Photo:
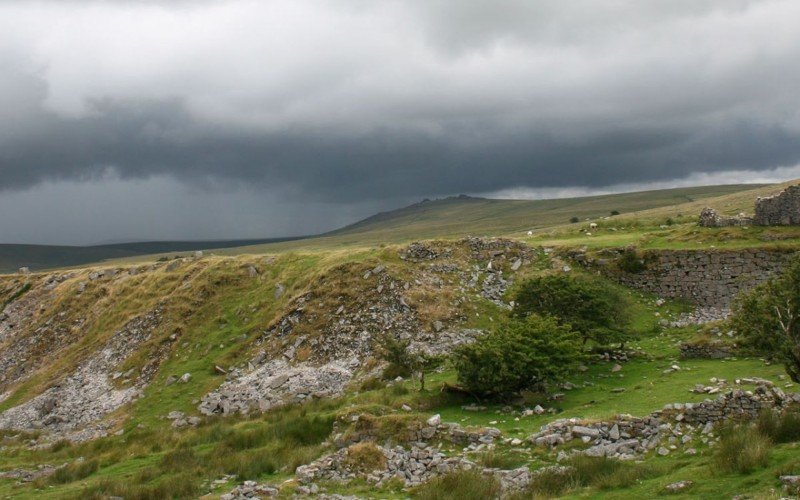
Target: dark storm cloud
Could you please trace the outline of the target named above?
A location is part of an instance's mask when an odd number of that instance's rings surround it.
[[[358,203],[393,204],[423,196],[464,192],[489,192],[518,187],[604,186],[654,182],[699,174],[737,170],[761,171],[800,164],[800,38],[800,4],[791,0],[682,0],[670,2],[525,0],[404,2],[389,0],[270,1],[230,0],[187,2],[74,0],[69,2],[11,2],[0,5],[0,187],[7,193],[50,183],[106,179],[110,172],[124,180],[170,178],[183,184],[236,193],[245,189],[292,193],[293,198],[349,206]]]

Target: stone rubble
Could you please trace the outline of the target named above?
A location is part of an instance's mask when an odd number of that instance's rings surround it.
[[[730,316],[731,312],[729,308],[717,307],[699,307],[691,312],[681,314],[674,320],[667,322],[667,326],[673,328],[677,328],[695,325],[702,325],[708,323],[725,320]]]
[[[0,414],[0,429],[30,430],[45,429],[53,434],[52,438],[59,437],[79,441],[105,434],[106,426],[102,425],[92,428],[93,424],[123,405],[141,396],[143,388],[148,384],[155,371],[155,366],[151,365],[148,370],[138,374],[131,374],[124,380],[131,385],[119,389],[112,384],[114,371],[139,345],[148,340],[160,321],[161,311],[157,309],[132,320],[112,336],[105,346],[57,384],[23,404],[11,408]],[[79,432],[85,427],[88,432]]]
[[[311,398],[333,397],[342,394],[360,363],[356,358],[346,362],[333,362],[318,366],[304,364],[292,366],[284,359],[276,359],[262,365],[247,374],[236,376],[225,382],[216,390],[204,396],[198,408],[201,413],[207,415],[219,414],[226,415],[237,413],[246,414],[255,411],[263,412],[290,403],[298,403]]]
[[[755,222],[754,218],[741,213],[736,216],[730,217],[722,216],[714,209],[707,207],[702,209],[699,218],[698,224],[702,227],[720,227],[743,226],[749,226],[754,224]]]
[[[621,415],[611,421],[585,423],[576,418],[557,420],[546,425],[537,433],[527,439],[535,445],[554,448],[578,438],[589,447],[572,452],[592,456],[603,456],[621,459],[633,459],[655,449],[664,456],[670,450],[660,445],[664,440],[671,441],[681,440],[683,445],[689,443],[695,434],[708,435],[715,424],[723,420],[741,418],[753,420],[764,407],[780,409],[792,404],[800,403],[800,394],[786,394],[781,389],[762,383],[753,391],[734,390],[699,403],[679,403],[666,405],[663,410],[655,412],[645,417],[635,417],[628,415]],[[749,383],[760,383],[760,380],[750,379]]]

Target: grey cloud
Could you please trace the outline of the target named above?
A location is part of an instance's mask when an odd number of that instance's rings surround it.
[[[800,163],[800,65],[799,5],[787,0],[686,0],[667,2],[459,1],[406,2],[349,0],[273,2],[213,1],[180,4],[152,1],[73,2],[24,2],[0,5],[0,190],[10,193],[54,182],[85,182],[88,187],[110,173],[131,183],[154,178],[230,193],[259,189],[275,198],[280,191],[326,206],[383,208],[417,197],[464,192],[490,192],[519,187],[600,187],[624,183],[645,183],[729,170],[767,170]],[[48,15],[68,20],[56,27],[46,22]]]

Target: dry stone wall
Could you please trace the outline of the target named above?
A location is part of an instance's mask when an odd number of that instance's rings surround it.
[[[747,249],[731,251],[694,250],[676,250],[648,251],[642,255],[646,268],[640,272],[626,272],[615,269],[607,269],[607,274],[625,285],[668,298],[682,298],[690,300],[700,306],[710,307],[727,308],[738,293],[765,281],[785,267],[794,254],[792,250],[770,250]]]

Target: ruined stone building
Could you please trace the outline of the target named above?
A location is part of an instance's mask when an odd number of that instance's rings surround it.
[[[743,213],[733,217],[720,215],[716,210],[707,207],[702,210],[699,219],[699,225],[705,227],[720,227],[756,225],[768,226],[783,225],[800,225],[800,184],[789,187],[777,195],[766,197],[759,197],[755,203],[755,216],[751,217]]]
[[[781,193],[770,197],[758,198],[755,205],[755,222],[760,225],[800,225],[800,185],[795,185],[789,187]]]

